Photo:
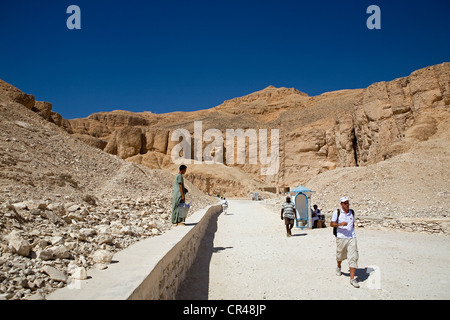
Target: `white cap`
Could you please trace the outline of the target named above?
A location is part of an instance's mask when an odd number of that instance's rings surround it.
[[[340,198],[340,200],[341,204],[343,202],[349,201],[349,198],[347,197],[344,197]]]

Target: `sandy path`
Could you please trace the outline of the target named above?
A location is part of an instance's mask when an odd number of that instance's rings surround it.
[[[450,240],[448,236],[388,231],[358,229],[357,234],[360,257],[357,272],[361,288],[355,289],[349,283],[348,264],[343,262],[343,275],[339,277],[335,275],[335,239],[330,228],[310,230],[293,229],[293,237],[286,237],[284,225],[278,212],[273,212],[257,202],[249,201],[229,200],[229,215],[222,214],[212,221],[201,248],[199,257],[189,272],[189,276],[179,290],[178,299],[226,300],[265,299],[277,300],[284,299],[450,299]]]

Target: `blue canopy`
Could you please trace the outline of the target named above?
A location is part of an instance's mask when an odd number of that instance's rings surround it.
[[[312,193],[315,191],[312,191],[309,189],[301,185],[299,185],[299,186],[291,190],[291,192],[295,192],[297,193],[301,192],[304,193],[308,192]]]

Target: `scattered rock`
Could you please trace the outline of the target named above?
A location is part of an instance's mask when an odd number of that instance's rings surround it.
[[[98,264],[107,264],[111,262],[114,254],[109,251],[105,250],[97,250],[92,256],[93,261]]]
[[[58,281],[66,283],[67,281],[67,275],[66,273],[55,268],[50,266],[44,266],[43,268],[42,266],[42,271],[46,273],[52,280]]]
[[[62,259],[66,259],[70,257],[70,253],[68,249],[63,245],[59,245],[54,247],[49,248],[49,251],[51,251],[54,257],[57,258]]]
[[[75,280],[87,280],[87,272],[85,268],[83,267],[78,267],[76,268],[71,270],[70,273],[70,277]]]
[[[30,250],[31,248],[29,242],[24,239],[20,234],[20,233],[16,231],[12,231],[7,237],[8,239],[8,243],[10,248],[13,253],[17,253],[18,255],[26,257],[30,254]]]
[[[41,250],[37,252],[37,258],[42,260],[45,261],[52,260],[53,258],[53,252],[50,250]]]

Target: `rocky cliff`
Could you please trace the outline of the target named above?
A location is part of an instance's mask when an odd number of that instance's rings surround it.
[[[376,163],[408,151],[415,142],[429,139],[436,131],[436,124],[447,117],[450,100],[450,62],[418,70],[406,77],[387,82],[376,83],[364,89],[335,91],[312,97],[295,89],[269,87],[261,91],[227,101],[219,106],[206,110],[185,113],[181,112],[168,114],[136,113],[121,111],[94,114],[85,119],[65,120],[62,125],[66,130],[91,145],[134,162],[141,163],[151,168],[172,168],[171,151],[178,142],[171,141],[173,130],[185,128],[194,136],[194,121],[201,121],[203,132],[216,128],[226,137],[226,129],[269,129],[280,130],[279,149],[280,153],[279,170],[273,175],[265,176],[260,174],[261,163],[229,164],[224,156],[223,163],[245,178],[237,182],[226,177],[230,173],[219,165],[211,176],[205,167],[196,166],[190,175],[205,192],[215,193],[227,190],[230,195],[246,195],[254,188],[281,186],[293,186],[304,183],[320,173],[342,167],[364,166]],[[252,145],[247,141],[246,155],[248,160]],[[221,185],[228,186],[219,190]],[[223,150],[227,149],[224,141]],[[204,141],[203,148],[208,145]]]

